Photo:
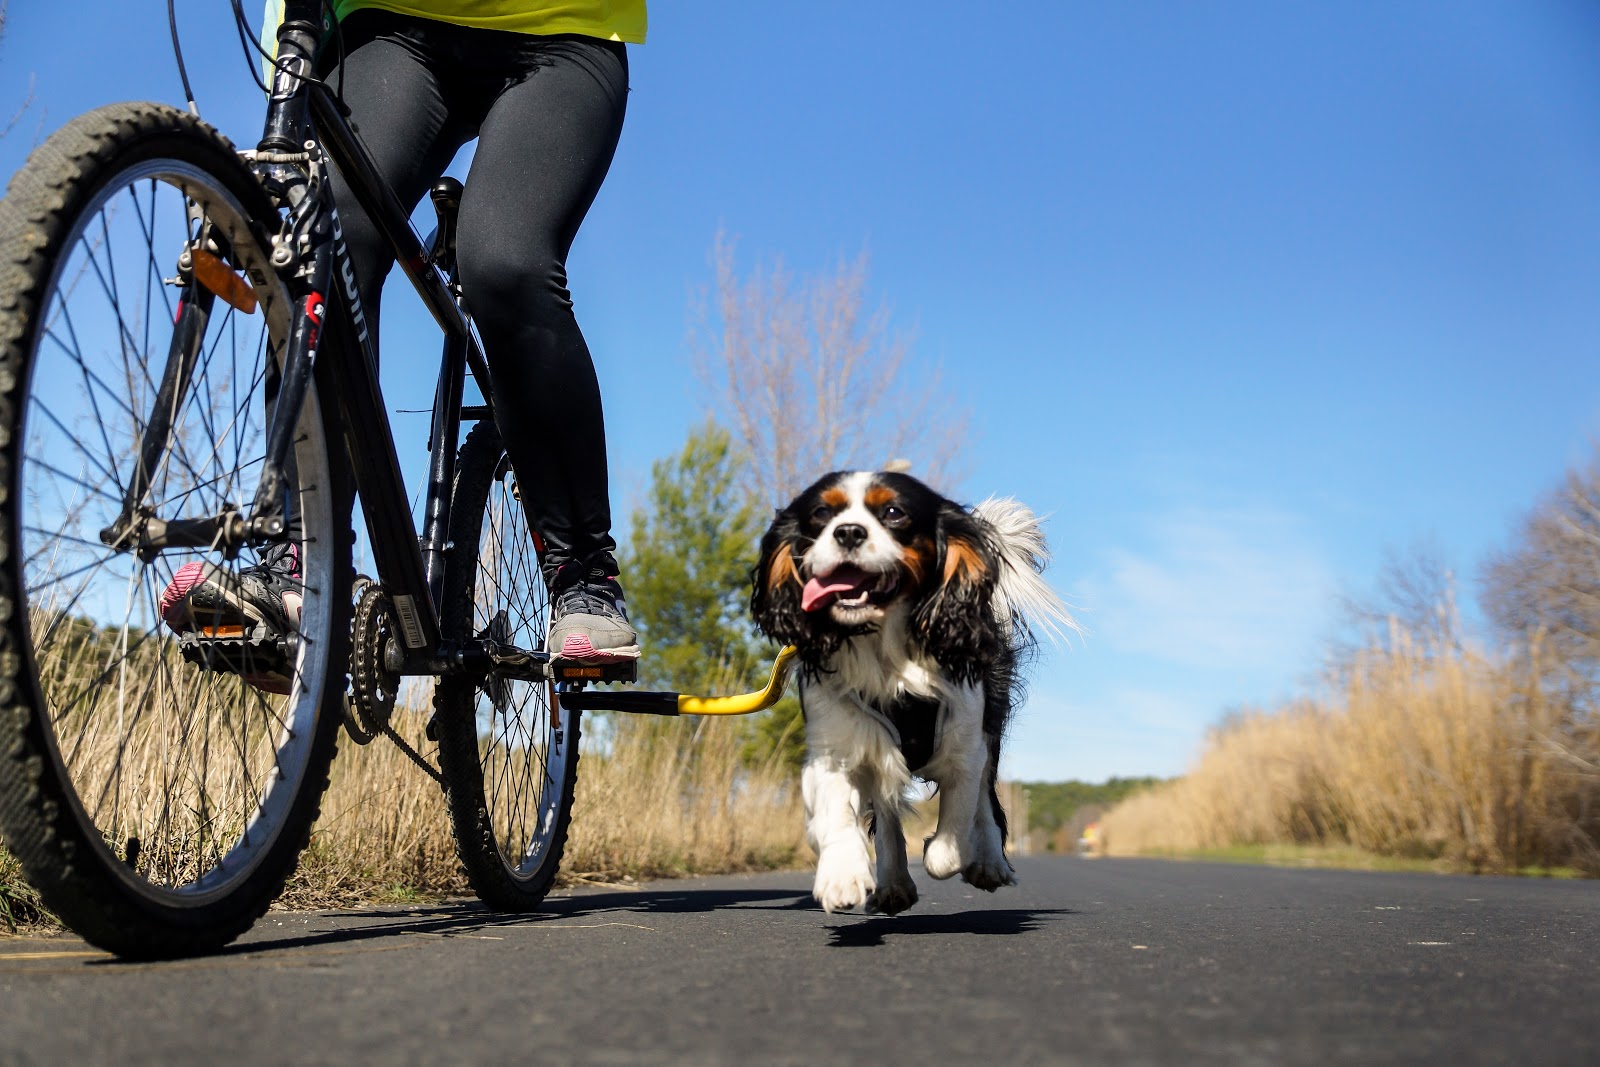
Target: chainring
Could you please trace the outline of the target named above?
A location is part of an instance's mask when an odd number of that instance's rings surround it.
[[[348,734],[357,744],[366,745],[387,729],[395,706],[401,678],[398,673],[388,669],[385,663],[385,652],[391,642],[399,639],[391,602],[377,582],[367,581],[361,585],[352,621],[351,692],[345,707],[345,723]]]

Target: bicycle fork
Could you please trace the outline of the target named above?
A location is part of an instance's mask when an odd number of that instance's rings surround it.
[[[131,550],[147,563],[168,548],[223,548],[230,556],[247,543],[282,538],[286,529],[283,509],[253,508],[249,518],[230,506],[211,516],[168,519],[158,515],[145,501],[167,459],[174,422],[185,404],[219,288],[230,303],[254,302],[253,293],[215,256],[206,249],[206,228],[202,219],[199,235],[186,247],[180,259],[180,295],[171,341],[150,415],[144,422],[133,468],[117,519],[99,532],[101,542],[119,551]],[[218,273],[239,286],[233,290],[218,280]],[[281,474],[277,484],[281,496]]]

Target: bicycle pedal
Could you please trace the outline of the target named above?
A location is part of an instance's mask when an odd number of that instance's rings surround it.
[[[288,674],[292,668],[292,635],[279,634],[265,623],[259,623],[247,631],[241,626],[209,627],[186,631],[179,636],[178,648],[183,659],[203,670],[230,673],[250,678],[265,674]]]
[[[637,658],[628,658],[609,662],[595,663],[556,661],[551,664],[552,679],[557,682],[604,683],[632,683],[637,681]]]

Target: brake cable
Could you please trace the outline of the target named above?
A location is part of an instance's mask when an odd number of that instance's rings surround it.
[[[174,5],[174,0],[167,0],[167,11],[173,49],[188,108],[191,114],[198,118],[199,112],[186,69],[181,49]]]

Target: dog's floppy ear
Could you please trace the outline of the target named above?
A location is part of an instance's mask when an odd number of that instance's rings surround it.
[[[798,565],[802,537],[798,519],[786,508],[777,513],[761,544],[759,561],[751,572],[752,588],[750,607],[758,628],[767,636],[783,644],[805,646],[811,635],[811,620],[801,607],[803,584]]]
[[[1003,638],[994,618],[992,605],[999,563],[987,524],[948,500],[940,506],[937,525],[935,571],[929,578],[933,584],[914,613],[912,633],[919,647],[947,673],[962,681],[978,681],[987,663],[1002,650]]]

